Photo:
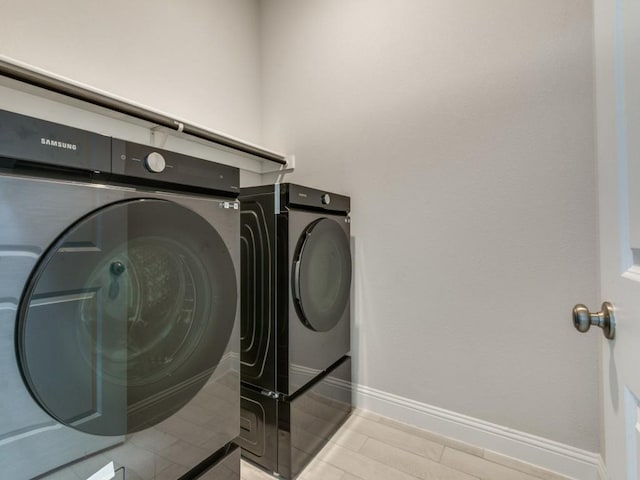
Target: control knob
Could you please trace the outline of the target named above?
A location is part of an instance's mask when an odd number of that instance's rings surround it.
[[[329,205],[331,200],[330,195],[327,193],[326,193],[321,196],[321,201],[323,205]]]
[[[166,163],[164,157],[160,153],[156,152],[152,152],[147,155],[144,160],[144,164],[146,169],[153,173],[159,173],[163,171],[166,167]]]

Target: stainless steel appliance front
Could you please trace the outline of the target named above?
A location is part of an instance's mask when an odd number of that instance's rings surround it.
[[[238,326],[239,210],[231,197],[154,189],[76,170],[36,168],[2,149],[8,142],[0,143],[0,391],[0,477],[15,479],[85,479],[111,462],[128,479],[195,478],[206,470],[208,479],[221,470],[206,464],[213,454],[228,445],[239,434],[239,331]],[[222,459],[226,466],[234,461]]]

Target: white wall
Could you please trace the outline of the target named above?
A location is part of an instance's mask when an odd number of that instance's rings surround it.
[[[288,180],[352,195],[356,274],[353,351],[357,361],[357,380],[364,385],[591,451],[599,451],[597,334],[579,335],[571,326],[570,311],[576,302],[598,307],[592,81],[592,2],[577,0],[397,0],[264,0],[262,4],[264,139],[270,147],[296,154],[297,170]]]
[[[261,141],[260,114],[259,12],[257,0],[112,0],[105,2],[78,0],[0,0],[0,15],[2,22],[0,33],[0,53],[18,60],[168,113],[193,123],[253,142]]]

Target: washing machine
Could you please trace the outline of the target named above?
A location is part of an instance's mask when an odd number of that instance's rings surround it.
[[[241,194],[241,388],[241,432],[239,440],[243,456],[267,470],[286,478],[295,478],[351,413],[350,300],[352,269],[350,241],[350,199],[346,196],[293,184],[286,183],[242,189]]]
[[[0,113],[0,357],[0,477],[15,479],[82,479],[92,478],[147,479],[239,479],[239,450],[233,442],[239,432],[239,241],[238,169],[5,111]]]

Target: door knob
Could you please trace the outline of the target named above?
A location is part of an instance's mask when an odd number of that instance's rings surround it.
[[[592,314],[584,304],[577,304],[573,309],[573,320],[574,326],[579,332],[584,333],[588,331],[592,325],[602,328],[604,336],[608,339],[615,339],[615,321],[613,305],[609,302],[602,302],[601,311]]]

